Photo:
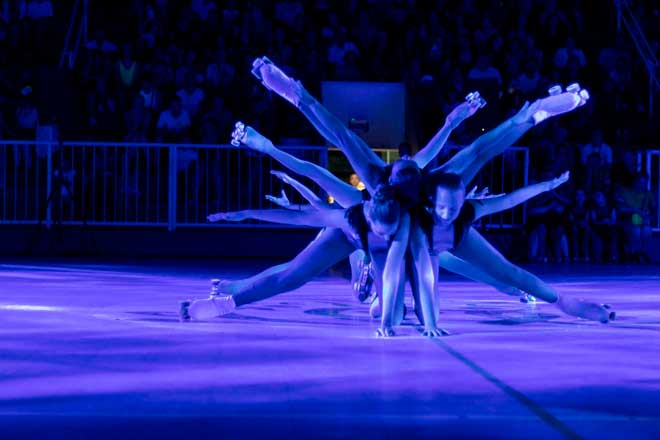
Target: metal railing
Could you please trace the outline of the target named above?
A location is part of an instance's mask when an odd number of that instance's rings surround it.
[[[488,188],[490,195],[507,194],[528,185],[529,173],[529,151],[527,147],[514,146],[507,148],[503,154],[497,156],[486,164],[480,171],[466,189],[470,191],[475,185],[480,190]],[[478,225],[490,229],[504,229],[521,228],[525,225],[527,216],[526,211],[526,202],[513,208],[487,216],[479,220]],[[447,147],[449,154],[442,160],[444,161],[464,147],[452,144]]]
[[[140,227],[145,226],[174,228],[218,226],[207,222],[206,218],[210,213],[243,209],[263,209],[274,206],[263,197],[267,194],[279,195],[284,185],[270,174],[270,169],[282,167],[269,157],[250,150],[226,145],[84,142],[54,142],[12,141],[0,143],[0,224],[87,225]],[[485,166],[472,183],[482,188],[488,187],[493,194],[506,193],[526,185],[528,181],[529,152],[526,147],[512,147]],[[480,222],[487,228],[515,228],[523,226],[526,220],[524,205],[514,209],[490,216]],[[328,168],[328,149],[324,147],[295,146],[282,149],[298,157]],[[305,203],[296,193],[285,188],[292,203]],[[396,150],[379,151],[388,162],[394,159]],[[306,184],[321,196],[326,195],[313,182],[303,179]],[[230,223],[221,223],[223,227],[238,226]],[[259,222],[249,222],[254,226],[267,225]]]
[[[118,226],[146,226],[167,227],[171,230],[181,226],[208,226],[207,215],[216,212],[243,209],[259,209],[273,206],[264,198],[265,194],[279,194],[282,184],[269,173],[272,168],[280,168],[271,158],[247,149],[238,149],[229,145],[187,145],[131,143],[69,142],[62,143],[13,141],[0,143],[0,224],[89,225]],[[290,154],[327,167],[327,149],[323,147],[283,147]],[[293,192],[286,190],[292,203],[304,202]],[[303,179],[317,193],[322,193],[316,185]]]

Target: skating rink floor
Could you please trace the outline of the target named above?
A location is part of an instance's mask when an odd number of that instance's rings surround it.
[[[0,439],[186,438],[294,439],[345,438],[351,439],[472,438],[530,439],[547,438],[631,439],[660,437],[660,268],[656,266],[537,266],[532,268],[561,292],[611,304],[617,312],[617,321],[606,325],[567,317],[548,304],[525,305],[488,287],[443,274],[442,326],[453,334],[436,340],[423,338],[410,313],[394,339],[380,340],[373,335],[378,323],[369,317],[368,307],[355,302],[347,280],[327,274],[298,289],[209,322],[181,323],[178,319],[178,300],[207,296],[210,277],[237,278],[265,267],[263,262],[233,261],[57,261],[6,259],[0,265]]]

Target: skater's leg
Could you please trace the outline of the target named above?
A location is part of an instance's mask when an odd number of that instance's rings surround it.
[[[465,184],[469,183],[483,166],[494,157],[502,153],[534,125],[533,119],[529,113],[529,107],[526,103],[518,114],[476,139],[473,143],[459,152],[443,165],[439,168],[444,171],[461,175]]]
[[[511,263],[472,227],[465,238],[455,250],[455,255],[467,262],[474,265],[479,269],[486,271],[490,276],[503,283],[513,286],[531,294],[549,303],[556,303],[558,296],[557,292],[541,280],[535,276],[521,268]]]
[[[571,90],[537,100],[530,106],[527,102],[517,114],[489,132],[481,136],[469,146],[457,154],[440,168],[444,171],[461,175],[465,184],[470,182],[484,165],[493,158],[503,152],[531,128],[548,118],[571,111],[580,106],[584,105],[588,99],[588,93],[578,87]]]
[[[442,252],[439,257],[439,266],[444,269],[463,276],[469,279],[480,283],[489,285],[501,292],[511,296],[521,297],[524,293],[519,289],[501,282],[476,266],[465,261],[448,252]]]
[[[241,291],[245,286],[253,284],[261,279],[271,277],[286,270],[290,267],[292,262],[290,261],[269,268],[251,277],[245,279],[231,280],[221,280],[218,286],[219,292],[229,295],[235,294]]]
[[[374,190],[380,180],[385,163],[354,133],[341,121],[324,107],[304,89],[301,83],[288,77],[272,63],[266,63],[259,67],[262,79],[265,85],[282,97],[296,105],[322,136],[330,143],[340,148],[347,157],[352,167],[365,184],[370,192]]]
[[[383,170],[386,165],[365,142],[317,101],[313,99],[308,103],[302,102],[300,106],[301,111],[327,141],[341,150],[346,156],[356,173],[366,185],[371,194],[382,179]]]
[[[614,312],[609,311],[609,307],[560,295],[550,286],[532,274],[506,260],[499,252],[474,229],[472,228],[456,250],[456,255],[468,262],[476,265],[487,272],[495,278],[506,284],[512,285],[549,303],[556,303],[559,308],[566,313],[575,316],[602,322],[607,322],[615,317]]]
[[[236,291],[227,296],[195,301],[190,305],[190,314],[193,319],[208,319],[230,312],[237,307],[265,299],[284,292],[296,289],[335,263],[348,256],[355,248],[349,243],[341,229],[331,228],[325,230],[318,238],[311,243],[299,254],[281,270],[268,270],[247,280],[242,280],[233,282]]]
[[[272,274],[247,285],[232,297],[237,306],[240,306],[265,299],[280,293],[286,292],[298,288],[329,267],[352,253],[355,249],[348,241],[341,229],[329,228],[317,239],[313,242],[294,258],[286,270]]]

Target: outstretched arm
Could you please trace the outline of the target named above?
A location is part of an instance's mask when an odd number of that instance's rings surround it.
[[[207,217],[209,221],[214,222],[222,220],[236,222],[248,219],[252,219],[285,224],[318,227],[342,227],[344,224],[344,210],[326,209],[311,209],[299,211],[273,209],[269,210],[246,210],[212,214]]]
[[[275,204],[285,209],[290,210],[298,210],[296,211],[304,210],[319,209],[309,204],[292,204],[288,199],[284,190],[281,191],[281,196],[277,197],[272,195],[265,195],[265,198]]]
[[[284,182],[290,185],[300,193],[302,197],[306,199],[311,205],[313,207],[318,209],[329,208],[329,204],[321,199],[310,189],[295,179],[291,177],[285,173],[280,171],[271,170],[271,173],[280,179]]]
[[[511,193],[507,195],[495,198],[479,200],[478,203],[474,203],[475,213],[475,219],[497,212],[512,208],[534,197],[539,194],[554,189],[569,180],[569,171],[563,173],[560,177],[547,181],[527,186]]]
[[[335,176],[328,170],[313,163],[298,158],[275,147],[270,140],[263,136],[251,127],[245,127],[243,133],[238,129],[231,135],[245,145],[254,150],[270,156],[287,168],[296,173],[307,177],[314,181],[325,191],[332,196],[341,206],[346,207],[352,206],[358,203],[363,199],[360,191]]]
[[[435,273],[431,259],[428,251],[429,247],[425,236],[419,226],[415,225],[411,231],[411,249],[417,272],[419,283],[419,296],[424,322],[424,336],[433,337],[440,336],[443,332],[436,327],[434,298],[435,278]]]
[[[414,155],[413,159],[421,169],[425,168],[439,153],[445,145],[448,138],[453,130],[459,126],[463,121],[472,115],[480,108],[478,102],[474,101],[466,101],[457,106],[447,117],[444,125],[429,142],[425,147]]]
[[[394,335],[392,327],[395,320],[394,314],[397,295],[400,282],[402,275],[405,255],[409,240],[410,226],[410,219],[409,214],[405,213],[401,216],[400,225],[390,246],[388,252],[383,272],[382,311],[381,326],[378,332],[380,336],[390,336]]]

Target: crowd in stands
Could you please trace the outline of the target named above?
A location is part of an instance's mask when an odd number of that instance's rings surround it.
[[[531,148],[531,179],[538,181],[571,169],[572,182],[529,203],[530,260],[646,260],[647,245],[656,204],[633,147],[653,143],[653,124],[649,122],[648,77],[633,44],[623,29],[618,33],[616,10],[612,1],[596,7],[584,0],[352,0],[342,1],[135,0],[123,2],[91,2],[88,42],[80,49],[72,76],[81,96],[77,103],[81,116],[75,138],[137,142],[165,142],[226,143],[234,120],[243,119],[276,141],[298,137],[312,144],[322,143],[311,127],[281,99],[275,99],[249,72],[252,59],[265,54],[319,97],[321,81],[403,81],[407,86],[408,140],[415,148],[425,143],[444,122],[444,116],[472,90],[479,90],[489,104],[452,136],[455,143],[465,143],[513,113],[526,101],[545,96],[550,85],[578,82],[592,93],[589,104],[568,117],[553,119],[518,142]],[[46,91],[32,89],[35,67],[39,62],[39,46],[43,39],[58,34],[47,24],[58,11],[50,0],[3,0],[0,24],[0,63],[18,66],[12,75],[0,76],[0,138],[34,138],[46,121],[35,104],[34,96]],[[635,12],[653,48],[658,51],[660,39],[660,3],[635,1]]]

